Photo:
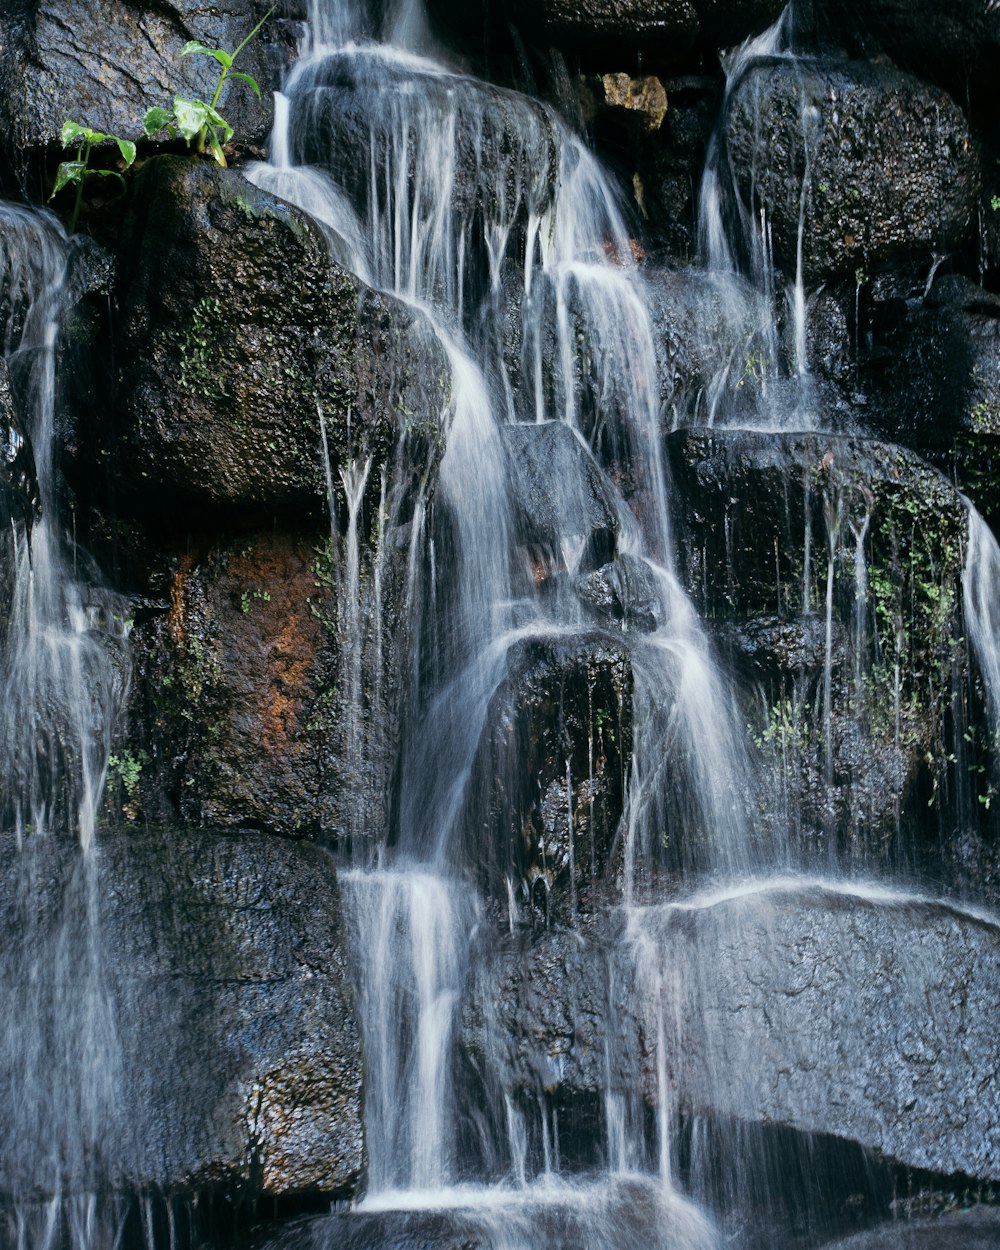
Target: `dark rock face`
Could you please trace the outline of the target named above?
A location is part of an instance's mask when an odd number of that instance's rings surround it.
[[[780,778],[780,794],[769,795],[765,821],[780,815],[809,839],[838,838],[842,853],[884,856],[894,840],[902,809],[929,780],[925,768],[943,782],[953,750],[950,714],[954,676],[966,666],[959,615],[967,517],[961,498],[947,480],[912,453],[890,445],[824,435],[778,435],[735,432],[677,432],[667,442],[681,520],[681,568],[690,592],[704,614],[718,623],[741,677],[751,735]],[[798,797],[788,806],[789,786]]]
[[[935,1219],[917,1220],[885,1226],[828,1245],[824,1250],[993,1250],[1000,1239],[1000,1224],[995,1209],[984,1208],[978,1210],[951,1212]]]
[[[1000,949],[996,927],[943,905],[872,902],[821,891],[810,897],[768,892],[668,918],[660,939],[665,969],[678,959],[684,996],[680,1029],[685,1063],[673,1076],[691,1109],[791,1124],[801,1129],[849,1137],[910,1166],[986,1179],[1000,1176],[997,1090],[982,1088],[982,1076],[997,1064],[997,1038],[985,1024],[996,1010],[1000,988]]]
[[[0,358],[0,527],[6,531],[12,523],[31,524],[37,513],[39,505],[38,491],[32,447],[16,411],[7,364]]]
[[[596,634],[528,641],[508,654],[507,676],[492,699],[473,769],[468,827],[469,853],[487,894],[506,911],[508,882],[517,906],[543,924],[551,917],[589,910],[601,900],[602,884],[611,866],[612,847],[624,807],[631,750],[632,671],[627,649],[616,639]]]
[[[815,0],[816,14],[820,21],[848,46],[856,47],[870,55],[883,51],[900,64],[932,81],[962,81],[977,69],[994,68],[995,55],[1000,46],[1000,16],[995,7],[972,0],[954,0],[946,5],[934,0],[853,0],[849,6],[827,0]]]
[[[448,368],[439,344],[423,321],[388,296],[378,295],[331,261],[321,235],[297,209],[248,183],[241,175],[201,162],[163,157],[149,162],[136,179],[132,210],[122,239],[121,312],[117,345],[120,364],[120,427],[117,451],[122,495],[135,510],[180,498],[188,505],[250,509],[288,507],[321,500],[327,492],[318,409],[323,411],[331,463],[337,467],[370,456],[384,464],[407,425],[435,427],[447,397]]]
[[[108,796],[115,816],[227,828],[253,827],[289,836],[322,836],[346,849],[361,832],[377,838],[387,826],[401,691],[406,682],[407,624],[400,606],[407,554],[405,526],[386,524],[384,533],[367,534],[379,507],[378,483],[370,482],[360,521],[358,579],[352,590],[345,572],[346,550],[314,530],[249,531],[231,540],[219,539],[203,551],[170,556],[172,570],[159,611],[140,611],[131,639],[136,672],[127,725],[116,748]]]
[[[133,633],[138,676],[131,738],[158,747],[147,759],[132,794],[121,796],[130,814],[186,820],[219,827],[250,826],[286,833],[314,832],[321,824],[322,743],[313,730],[312,717],[326,674],[326,639],[317,613],[321,597],[316,568],[320,536],[308,533],[294,536],[247,535],[235,545],[220,544],[201,561],[179,560],[170,586],[170,611],[141,623]],[[139,760],[141,746],[131,752]]]
[[[996,487],[1000,470],[1000,299],[957,274],[938,279],[924,300],[886,302],[872,310],[872,347],[862,362],[861,384],[867,397],[864,413],[869,425],[912,447],[942,468],[953,472],[959,484],[991,522],[996,519]]]
[[[559,43],[624,52],[640,48],[644,53],[678,61],[698,43],[713,48],[734,44],[768,27],[779,15],[783,7],[777,0],[658,0],[653,5],[636,0],[546,0],[539,4],[530,4],[525,0],[510,0],[506,7],[512,19],[532,38],[544,37]]]
[[[569,1107],[584,1100],[598,1104],[607,1086],[619,1094],[631,1089],[636,1075],[625,1070],[625,1058],[638,1059],[627,1045],[628,1030],[635,1025],[630,1015],[613,1020],[609,1012],[611,956],[614,938],[607,925],[573,931],[558,926],[531,937],[523,930],[496,944],[488,959],[484,960],[468,997],[463,1018],[463,1046],[479,1068],[493,1076],[502,1090],[527,1106],[544,1094]],[[621,1044],[608,1049],[611,1035]],[[614,1066],[609,1074],[609,1055]]]
[[[800,211],[804,194],[803,264],[807,283],[815,285],[832,276],[881,267],[900,255],[930,257],[951,250],[966,236],[976,211],[979,183],[978,160],[965,119],[950,98],[885,65],[820,61],[803,65],[780,60],[752,65],[734,92],[726,121],[728,158],[739,195],[753,219],[765,208],[773,238],[775,259],[788,276],[794,276]]]
[[[169,107],[174,95],[210,99],[219,73],[215,61],[202,56],[178,57],[185,42],[196,38],[211,47],[233,51],[265,14],[268,5],[231,0],[211,5],[197,0],[175,0],[166,4],[121,3],[112,14],[99,0],[17,0],[8,7],[0,33],[0,114],[5,143],[16,152],[58,146],[61,127],[68,118],[108,133],[135,140],[141,136],[143,115],[153,105]],[[272,118],[271,88],[278,85],[280,61],[288,56],[279,50],[281,35],[275,24],[268,24],[239,57],[236,68],[255,77],[261,85],[261,101],[247,86],[233,83],[219,105],[241,141],[260,141],[267,137]]]
[[[668,426],[704,421],[709,414],[711,384],[727,351],[736,351],[735,343],[751,343],[756,329],[750,288],[728,278],[723,281],[697,267],[651,268],[644,274],[658,356],[662,400]]]
[[[674,54],[681,55],[693,46],[699,28],[698,13],[691,0],[661,0],[652,6],[637,0],[546,0],[542,5],[525,6],[524,12],[551,37],[593,41],[597,40],[638,41],[669,46]]]
[[[521,264],[529,214],[540,216],[552,203],[559,167],[558,121],[552,111],[529,97],[460,75],[412,69],[375,51],[334,55],[309,68],[295,83],[291,106],[295,132],[294,160],[329,170],[348,194],[361,220],[380,223],[382,238],[397,237],[377,262],[385,267],[383,285],[414,280],[450,313],[457,313],[466,301],[470,314],[478,305],[483,285],[508,256],[489,255],[484,229],[494,231],[516,263]],[[412,211],[410,196],[440,178],[442,161],[446,161],[450,180],[448,199],[425,225],[430,236],[413,248],[408,226],[395,219]],[[452,270],[434,249],[445,241],[463,261]],[[470,335],[483,328],[468,324]]]
[[[339,894],[331,860],[317,848],[256,835],[158,834],[134,831],[104,835],[91,861],[83,861],[75,844],[40,836],[21,851],[6,839],[0,909],[4,931],[3,988],[8,1009],[2,1036],[5,1054],[4,1121],[13,1138],[4,1147],[1,1189],[19,1188],[18,1167],[43,1188],[57,1175],[45,1170],[44,1159],[57,1166],[64,1150],[93,1151],[83,1177],[97,1170],[119,1188],[219,1186],[243,1194],[352,1193],[363,1172],[360,1044],[341,931]],[[93,1082],[81,1085],[75,1066],[93,1062]],[[46,985],[47,1007],[32,996],[31,984]],[[18,1098],[25,1088],[36,1092],[28,1108]],[[60,952],[68,942],[77,956],[68,964]],[[96,908],[96,930],[87,923]]]
[[[565,561],[585,572],[607,562],[614,553],[618,530],[615,503],[596,464],[582,441],[562,421],[539,424],[511,424],[501,429],[510,462],[519,539],[549,564]],[[560,546],[564,540],[581,548],[576,561]]]
[[[997,1091],[982,1087],[982,1074],[993,1070],[999,1055],[992,1019],[1000,993],[1000,940],[994,925],[942,904],[801,887],[764,885],[759,892],[699,905],[642,909],[630,920],[630,943],[617,944],[609,981],[608,938],[551,933],[529,945],[514,943],[496,957],[509,971],[478,986],[466,1015],[465,1043],[473,1053],[489,1057],[500,1085],[516,1095],[546,1092],[557,1104],[581,1097],[599,1098],[609,1075],[612,1089],[636,1090],[648,1100],[656,1096],[656,1035],[668,1038],[667,1076],[682,1113],[735,1125],[765,1123],[848,1139],[907,1166],[990,1180],[1000,1172]],[[737,1128],[722,1147],[732,1155],[746,1139]]]

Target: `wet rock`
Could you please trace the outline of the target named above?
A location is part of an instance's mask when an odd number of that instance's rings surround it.
[[[765,801],[761,818],[817,851],[829,837],[837,840],[843,853],[884,859],[890,852],[904,808],[930,841],[940,836],[929,828],[927,787],[943,784],[956,748],[949,713],[955,681],[968,671],[961,621],[961,580],[968,520],[965,506],[954,486],[910,451],[886,444],[835,436],[686,431],[668,436],[667,444],[681,525],[680,566],[690,594],[715,627],[739,675],[749,731],[778,787]],[[956,773],[951,782],[962,794],[965,783]]]
[[[470,1192],[468,1202],[438,1210],[406,1210],[340,1213],[294,1224],[265,1244],[265,1250],[448,1250],[500,1250],[504,1246],[538,1244],[550,1250],[614,1250],[621,1247],[642,1247],[646,1250],[708,1250],[713,1241],[707,1221],[688,1203],[651,1178],[627,1175],[605,1177],[592,1184],[551,1179],[539,1187],[495,1189],[489,1194]]]
[[[661,395],[668,425],[674,427],[708,419],[712,412],[714,383],[724,369],[736,373],[737,383],[758,331],[757,312],[749,286],[729,277],[723,280],[696,267],[679,266],[675,268],[650,268],[644,274],[657,350]]]
[[[261,1250],[384,1250],[388,1245],[394,1250],[487,1250],[489,1239],[475,1236],[472,1229],[463,1225],[460,1214],[448,1212],[405,1210],[380,1213],[353,1212],[297,1221],[267,1240]]]
[[[417,186],[438,187],[444,166],[451,180],[447,209],[428,226],[437,248],[446,240],[462,259],[461,278],[441,264],[424,240],[420,254],[412,254],[408,242],[401,236],[397,270],[388,281],[406,282],[411,264],[420,272],[419,283],[445,306],[458,311],[463,295],[462,282],[474,288],[503,257],[487,255],[484,222],[502,242],[516,243],[529,215],[541,215],[552,201],[557,177],[558,153],[555,117],[550,110],[524,95],[449,72],[415,70],[375,49],[328,57],[295,81],[291,116],[309,116],[309,126],[298,127],[293,159],[329,170],[348,192],[361,220],[385,220],[387,230],[397,230],[393,217],[402,211],[408,221],[414,206],[403,183],[416,178]],[[399,199],[387,204],[384,180],[370,178],[371,168],[391,170]]]
[[[486,958],[477,963],[476,976],[464,1005],[462,1045],[479,1070],[486,1072],[503,1092],[528,1106],[544,1095],[567,1106],[589,1100],[596,1108],[609,1085],[620,1094],[635,1080],[625,1072],[624,1049],[608,1050],[609,1031],[619,1037],[624,1047],[631,1016],[611,1019],[609,969],[613,941],[610,927],[600,924],[578,932],[556,927],[533,935],[521,930],[494,943]],[[617,1066],[609,1074],[609,1054]]]
[[[718,1128],[720,1149],[735,1169],[755,1163],[740,1151],[755,1150],[754,1124],[842,1138],[908,1167],[990,1181],[1000,1174],[997,1092],[982,1085],[1000,1057],[991,1019],[1000,995],[1000,931],[993,920],[913,896],[868,895],[844,885],[763,884],[757,892],[639,910],[630,918],[629,941],[556,933],[498,954],[498,980],[485,977],[466,1015],[466,1046],[492,1056],[497,1081],[510,1092],[543,1090],[552,1099],[599,1095],[604,1086],[652,1102],[657,1098],[657,1037],[668,1037],[667,1077],[681,1114]]]
[[[631,667],[627,651],[620,641],[596,633],[570,638],[540,638],[519,644],[508,654],[507,675],[492,698],[473,767],[468,818],[469,856],[493,905],[506,915],[510,890],[515,908],[541,925],[551,918],[593,908],[612,859],[612,847],[623,809],[631,748]]]
[[[169,611],[141,622],[134,631],[133,648],[139,679],[135,690],[130,740],[155,744],[153,756],[140,745],[120,750],[145,761],[132,793],[124,796],[130,814],[226,827],[248,826],[286,833],[315,832],[320,825],[321,745],[311,731],[311,717],[323,687],[326,640],[311,601],[320,601],[316,564],[320,538],[309,533],[294,535],[248,535],[236,544],[219,543],[202,560],[181,559],[170,585]]]
[[[126,726],[116,746],[108,797],[116,816],[228,828],[255,828],[290,836],[317,836],[345,846],[362,835],[379,839],[387,824],[406,636],[399,609],[407,556],[390,490],[381,547],[366,531],[379,505],[379,483],[371,481],[360,520],[359,563],[353,589],[347,568],[346,540],[311,530],[251,531],[229,540],[219,537],[207,549],[160,557],[172,570],[162,599],[138,614],[131,641],[136,673]]]
[[[973,74],[995,72],[997,53],[1000,49],[1000,14],[995,7],[975,0],[954,0],[944,5],[938,0],[857,0],[848,9],[832,0],[814,0],[817,20],[824,29],[864,55],[888,54],[894,61],[922,77],[955,86],[966,85]]]
[[[203,56],[178,56],[186,41],[196,38],[211,47],[234,51],[268,9],[256,0],[226,0],[220,5],[195,0],[173,0],[165,4],[122,3],[112,12],[97,0],[19,0],[0,28],[0,128],[12,155],[46,147],[60,147],[60,131],[67,118],[124,138],[140,139],[144,112],[154,105],[169,107],[174,95],[211,99],[219,73],[215,61]],[[261,101],[246,85],[232,84],[219,105],[240,141],[263,141],[272,122],[272,90],[280,81],[281,64],[290,55],[281,21],[271,20],[239,56],[236,68],[255,77],[261,85]]]
[[[514,16],[554,41],[627,45],[641,44],[659,49],[669,48],[671,55],[680,57],[693,46],[699,29],[698,12],[692,0],[660,0],[652,5],[636,0],[546,0],[538,5],[514,5]]]
[[[680,1064],[673,1073],[682,1100],[696,1112],[788,1124],[802,1130],[847,1137],[908,1166],[987,1180],[1000,1176],[997,1093],[982,1086],[982,1076],[997,1064],[997,1038],[987,1024],[1000,996],[1000,939],[995,922],[929,902],[871,898],[834,888],[803,894],[793,886],[652,919],[662,960],[680,991]]]
[[[996,519],[996,488],[1000,475],[1000,299],[958,274],[939,278],[924,299],[888,302],[872,310],[870,347],[862,359],[861,384],[866,393],[865,415],[869,425],[887,436],[916,449],[944,469],[953,471],[960,486],[992,521]]]
[[[835,275],[879,268],[899,257],[942,255],[960,245],[975,218],[980,173],[974,145],[961,111],[948,96],[884,64],[819,61],[805,65],[777,60],[753,63],[735,89],[725,123],[728,158],[739,197],[753,220],[766,210],[776,261],[790,279],[795,276],[800,214],[804,199],[803,262],[806,283],[815,285]]]
[[[120,317],[116,347],[120,378],[116,458],[120,495],[135,512],[161,505],[252,510],[316,505],[327,493],[319,409],[323,412],[334,490],[343,498],[338,468],[370,458],[385,464],[402,433],[436,428],[448,395],[448,368],[439,343],[420,316],[366,287],[331,260],[319,229],[291,205],[253,186],[238,173],[172,156],[150,160],[136,178],[134,200],[121,243]]]
[[[613,556],[619,528],[616,506],[605,479],[583,440],[564,422],[552,421],[543,423],[521,423],[502,426],[502,437],[507,449],[517,517],[516,524],[519,541],[536,552],[537,557],[550,564],[564,564],[572,570],[588,570],[605,563]]]
[[[931,1219],[894,1222],[825,1246],[824,1250],[992,1250],[1000,1240],[1000,1220],[995,1209],[985,1207],[966,1211],[956,1211]]]
[[[663,625],[663,611],[660,593],[651,569],[644,561],[627,553],[622,553],[612,562],[597,569],[592,573],[574,578],[574,589],[581,602],[593,612],[599,623],[606,626],[615,625],[626,631],[633,629],[652,631]]]
[[[339,894],[331,860],[317,848],[256,835],[152,833],[133,829],[124,834],[106,833],[86,863],[72,841],[38,837],[22,850],[5,846],[0,904],[4,954],[0,967],[5,1005],[0,1084],[6,1140],[0,1189],[49,1186],[62,1163],[77,1180],[100,1175],[119,1188],[218,1186],[232,1194],[354,1193],[363,1171],[360,1044],[341,928]],[[93,1080],[80,1083],[79,1069],[88,1063]],[[26,1107],[22,1091],[36,1090]],[[41,998],[30,987],[47,986]]]
[[[429,0],[427,7],[433,26],[440,36],[453,44],[456,35],[488,62],[502,49],[505,56],[517,55],[510,45],[511,28],[523,46],[551,46],[586,59],[589,69],[598,72],[633,69],[639,52],[644,66],[677,64],[698,48],[714,54],[718,48],[737,44],[773,24],[784,7],[779,0],[655,0],[654,4],[635,0],[542,0],[541,4],[524,0],[476,0],[462,4],[455,0]]]
[[[32,447],[16,409],[8,366],[5,360],[0,359],[0,528],[7,532],[13,524],[30,525],[36,517],[40,505]]]

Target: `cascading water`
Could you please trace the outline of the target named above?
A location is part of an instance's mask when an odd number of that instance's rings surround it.
[[[725,125],[735,92],[750,69],[780,57],[795,66],[792,6],[788,6],[773,26],[730,53],[724,61],[726,87],[718,125],[709,145],[700,193],[698,230],[701,259],[718,291],[723,312],[723,326],[719,334],[722,362],[707,387],[705,423],[761,429],[816,429],[818,418],[807,358],[807,302],[803,262],[803,244],[810,179],[809,156],[816,111],[803,100],[800,119],[805,164],[800,188],[795,273],[787,276],[782,298],[789,331],[786,344],[780,331],[777,302],[781,277],[775,267],[766,205],[758,202],[753,170],[749,192],[739,186],[730,168],[725,140]],[[763,158],[767,146],[761,140],[755,151]],[[756,105],[755,122],[759,124],[760,104]]]
[[[367,1195],[335,1225],[330,1244],[395,1244],[395,1231],[495,1250],[687,1250],[776,1244],[768,1212],[756,1233],[742,1210],[755,1176],[743,1132],[769,1117],[812,1142],[809,1110],[829,1073],[775,1029],[777,1079],[769,1090],[752,1018],[796,1009],[823,976],[830,932],[842,954],[864,946],[865,931],[840,922],[855,908],[896,919],[908,911],[993,932],[989,912],[843,877],[875,860],[875,839],[852,797],[850,846],[838,844],[834,819],[807,817],[793,784],[813,746],[826,792],[838,784],[837,733],[862,739],[879,711],[902,758],[906,732],[905,615],[889,584],[911,555],[866,488],[869,465],[837,477],[837,452],[806,445],[784,480],[783,523],[804,533],[804,559],[789,578],[774,538],[774,585],[779,614],[800,609],[820,657],[818,682],[798,671],[777,706],[761,680],[756,691],[766,725],[756,750],[785,789],[765,827],[736,704],[682,581],[663,444],[656,352],[645,288],[619,204],[596,160],[549,107],[450,71],[433,60],[421,5],[401,0],[373,20],[359,0],[313,1],[305,53],[278,101],[272,162],[251,176],[313,216],[337,262],[423,319],[448,370],[436,423],[441,466],[405,489],[348,428],[346,461],[331,464],[324,414],[319,415],[330,514],[343,760],[344,889],[366,1055]],[[123,684],[113,659],[125,641],[110,598],[81,582],[58,524],[54,466],[55,352],[69,245],[49,219],[9,209],[0,221],[10,313],[4,349],[38,463],[36,499],[24,439],[12,428],[5,460],[27,485],[9,509],[10,619],[3,623],[2,808],[16,844],[19,943],[0,957],[0,1068],[19,1089],[2,1156],[14,1166],[8,1240],[25,1250],[105,1250],[121,1230],[110,1163],[129,1134],[112,997],[102,961],[95,828]],[[702,415],[715,428],[814,428],[807,364],[802,242],[812,114],[801,113],[805,160],[795,281],[778,293],[766,216],[722,184],[725,161],[714,146],[702,189],[704,258],[731,328]],[[396,543],[408,658],[390,828],[370,829],[365,761],[395,747],[376,716],[385,625],[382,588]],[[1000,712],[1000,553],[984,523],[969,510],[964,613],[994,731]],[[754,961],[792,947],[821,956],[768,1003]],[[730,58],[725,108],[740,77],[760,58],[789,57],[788,17]],[[543,751],[518,732],[517,687],[523,684],[558,728]],[[546,1051],[510,1028],[509,1000],[522,993],[558,1040]],[[566,683],[544,681],[565,654],[584,672],[585,733],[572,725]],[[619,772],[623,815],[603,846],[598,831],[601,772]],[[955,644],[946,586],[931,584],[941,653]],[[876,530],[894,547],[892,570],[869,563]],[[906,950],[896,961],[919,987],[928,956]],[[560,1085],[574,1065],[585,1069],[577,1102]],[[780,344],[773,307],[783,298],[791,334]],[[532,789],[527,817],[502,786]],[[863,975],[886,983],[879,944]],[[803,863],[831,872],[824,881],[788,874]],[[959,691],[946,732],[962,735]],[[833,1058],[864,1067],[864,1047]],[[70,861],[63,888],[48,860]],[[806,925],[781,927],[797,907]],[[740,542],[726,514],[726,546]],[[503,778],[483,777],[495,757]]]
[[[558,1134],[542,1103],[542,1180],[529,1188],[450,1189],[473,1178],[457,1159],[455,1131],[463,1116],[451,1042],[480,907],[466,880],[476,854],[467,829],[475,758],[489,707],[518,649],[545,640],[569,639],[592,628],[570,585],[595,566],[581,564],[589,538],[581,492],[552,481],[558,532],[541,578],[520,535],[510,483],[518,470],[503,430],[510,422],[558,422],[568,428],[589,474],[599,461],[627,477],[627,500],[599,473],[612,517],[618,556],[635,571],[654,623],[631,640],[638,721],[631,764],[622,881],[626,898],[647,889],[659,863],[664,821],[702,830],[701,870],[729,872],[746,863],[744,815],[749,788],[732,709],[693,611],[675,575],[659,424],[656,358],[644,295],[615,197],[591,155],[551,111],[514,94],[487,87],[397,47],[343,42],[360,27],[314,13],[314,49],[294,71],[277,111],[276,163],[252,171],[253,180],[296,201],[332,231],[332,253],[382,288],[418,308],[431,321],[450,361],[451,397],[440,419],[446,441],[430,542],[451,554],[449,577],[437,583],[435,624],[416,630],[436,651],[414,661],[416,671],[443,676],[418,688],[411,741],[404,748],[396,849],[382,868],[347,874],[369,1063],[368,1134],[371,1163],[368,1209],[405,1205],[461,1207],[497,1248],[541,1244],[536,1225],[556,1227],[577,1204],[588,1214],[567,1236],[577,1245],[625,1246],[636,1233],[620,1185],[645,1152],[638,1147],[608,1149],[621,1173],[590,1187],[557,1184]],[[657,1245],[702,1246],[712,1242],[710,1227],[675,1195],[668,1164],[629,1182],[648,1210],[636,1219]],[[502,1136],[483,1148],[507,1174],[526,1182],[522,1113],[507,1099]],[[512,352],[498,331],[514,306],[520,346]],[[567,764],[565,785],[572,822],[574,778]],[[527,1200],[532,1214],[521,1225],[514,1211]],[[513,895],[510,915],[530,901]]]
[[[112,1244],[120,1212],[108,1195],[104,1147],[125,1137],[115,1015],[103,967],[95,830],[106,774],[113,718],[125,695],[125,627],[113,597],[76,580],[74,552],[59,528],[54,440],[57,411],[57,343],[72,249],[53,219],[18,207],[0,207],[0,284],[6,307],[4,351],[14,405],[25,417],[24,447],[33,447],[38,515],[13,519],[3,555],[10,558],[10,609],[0,645],[3,690],[0,700],[0,810],[13,833],[4,846],[18,918],[8,931],[17,937],[0,956],[0,1068],[18,1093],[6,1103],[17,1110],[3,1127],[4,1188],[15,1197],[8,1222],[8,1244],[38,1250],[64,1245],[80,1250]]]

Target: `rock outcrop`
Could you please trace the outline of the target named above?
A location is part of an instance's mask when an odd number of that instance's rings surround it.
[[[173,156],[149,161],[136,179],[131,211],[121,241],[117,458],[121,496],[136,511],[183,501],[186,508],[252,510],[317,506],[327,496],[325,446],[332,469],[333,490],[343,496],[337,467],[372,457],[379,465],[388,461],[410,427],[436,429],[449,400],[449,369],[439,342],[420,315],[366,286],[332,260],[319,227],[286,202],[254,186],[236,172]]]
[[[3,1116],[4,1128],[0,1189],[20,1188],[18,1170],[42,1186],[68,1163],[126,1190],[219,1187],[234,1194],[354,1193],[365,1168],[361,1121],[361,1051],[342,929],[339,893],[332,861],[318,848],[253,834],[154,834],[136,830],[106,835],[86,857],[73,842],[40,835],[20,850],[6,837],[0,905],[4,934]],[[49,1096],[22,1099],[42,1081]],[[79,1081],[79,1066],[93,1064],[91,1081]]]
[[[152,106],[171,107],[174,95],[210,99],[220,72],[215,60],[202,56],[180,57],[181,48],[191,39],[232,53],[267,11],[267,4],[226,0],[220,5],[196,0],[169,0],[161,5],[128,0],[116,7],[114,21],[100,0],[21,0],[9,7],[0,29],[0,116],[7,155],[14,158],[39,149],[59,148],[63,122],[72,119],[99,131],[134,140],[141,138],[144,113]],[[243,51],[235,68],[256,78],[261,86],[260,100],[245,84],[233,83],[219,105],[242,141],[264,141],[272,121],[272,89],[279,84],[282,62],[287,62],[291,43],[280,21],[271,21]]]
[[[977,210],[980,175],[975,146],[961,110],[946,94],[886,65],[861,62],[818,61],[802,63],[782,58],[752,63],[734,89],[725,122],[727,151],[734,184],[749,219],[765,211],[776,262],[790,280],[795,277],[800,224],[802,233],[802,262],[806,284],[814,286],[834,276],[876,270],[899,258],[931,260],[956,248],[968,234]]]

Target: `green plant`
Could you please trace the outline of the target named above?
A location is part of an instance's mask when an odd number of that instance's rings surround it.
[[[146,111],[143,124],[145,134],[150,138],[164,130],[173,138],[182,137],[199,155],[208,150],[221,166],[227,165],[222,145],[233,137],[234,129],[216,109],[224,87],[231,78],[247,83],[259,99],[261,95],[259,84],[251,75],[232,69],[237,57],[255,37],[274,11],[273,6],[233,52],[210,48],[196,40],[188,41],[181,50],[179,56],[204,55],[213,58],[222,68],[210,102],[175,95],[172,110],[157,106]]]
[[[76,185],[76,195],[69,225],[70,234],[75,232],[81,207],[84,185],[88,175],[116,178],[125,192],[126,186],[122,173],[116,169],[90,168],[90,161],[93,147],[108,142],[113,142],[117,145],[126,170],[132,165],[136,157],[136,145],[129,140],[94,130],[74,121],[65,121],[61,131],[61,142],[64,150],[76,146],[76,159],[62,162],[57,169],[53,187],[49,197],[50,202],[65,186]]]
[[[249,615],[254,601],[261,602],[271,602],[270,592],[257,588],[251,592],[246,590],[242,592],[240,599],[240,610],[245,615]]]

